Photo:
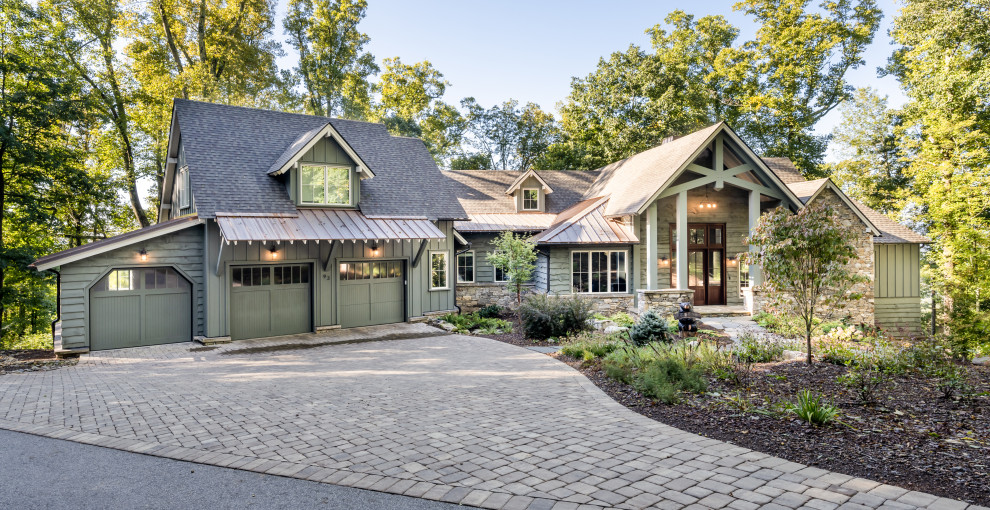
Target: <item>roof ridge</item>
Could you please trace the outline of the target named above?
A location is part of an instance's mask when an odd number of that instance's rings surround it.
[[[371,121],[324,116],[274,109],[262,108],[264,107],[237,105],[180,98],[174,98],[173,101],[177,103],[190,103],[248,110],[292,116],[303,117],[314,119],[320,119],[350,122],[384,126],[384,123]]]

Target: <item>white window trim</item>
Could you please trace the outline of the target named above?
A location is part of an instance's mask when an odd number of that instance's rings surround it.
[[[464,252],[456,254],[457,283],[474,283],[476,279],[476,267],[475,250],[469,250]],[[460,265],[459,260],[462,255],[471,255],[471,268],[472,280],[460,280]],[[432,271],[432,265],[431,268]]]
[[[628,294],[630,286],[630,255],[628,250],[588,249],[590,250],[572,250],[569,255],[571,267],[571,290],[573,294],[590,295],[615,294]],[[611,253],[624,253],[626,270],[624,272],[626,276],[626,291],[622,292],[615,292],[611,291],[611,275],[612,271],[610,267],[605,271],[607,276],[606,291],[602,292],[595,292],[591,291],[583,292],[575,292],[573,285],[574,265],[573,254],[578,253],[588,253],[590,263],[590,253],[601,252],[606,253],[606,259],[611,266]],[[589,278],[589,290],[591,288]],[[589,277],[591,272],[589,267]]]
[[[189,178],[188,167],[182,167],[178,172],[177,185],[178,183],[178,194],[179,208],[182,209],[190,207],[190,201]]]
[[[520,190],[521,196],[521,210],[526,211],[540,211],[540,188],[523,188]],[[525,194],[526,196],[526,191],[535,191],[537,194],[537,203],[535,208],[527,208]]]
[[[321,163],[300,163],[298,168],[299,194],[299,204],[306,206],[343,207],[347,207],[352,206],[354,202],[353,197],[354,189],[351,172],[352,167],[347,165],[340,165]],[[324,183],[324,197],[328,197],[329,193],[327,188],[329,180],[326,172],[330,169],[345,169],[348,173],[348,196],[347,203],[335,203],[305,202],[302,198],[302,167],[313,167],[322,168],[324,173],[323,179]]]
[[[450,288],[449,253],[446,251],[429,251],[429,279],[430,291],[434,291],[449,290]],[[433,255],[443,255],[444,261],[445,285],[442,287],[433,287]]]

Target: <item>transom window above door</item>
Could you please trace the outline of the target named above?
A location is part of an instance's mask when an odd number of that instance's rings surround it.
[[[350,206],[351,202],[350,167],[345,167],[322,165],[301,165],[300,170],[300,203],[305,204],[333,205]]]

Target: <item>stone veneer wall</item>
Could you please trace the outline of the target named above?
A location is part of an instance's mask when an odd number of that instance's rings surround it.
[[[827,189],[816,198],[816,202],[823,202],[835,209],[838,223],[844,227],[854,229],[861,233],[853,243],[857,257],[849,263],[853,272],[868,279],[864,282],[853,286],[853,291],[864,296],[858,300],[845,303],[844,308],[836,310],[831,314],[834,319],[848,317],[853,324],[875,325],[874,263],[874,251],[873,238],[855,212],[848,207],[834,191]],[[770,300],[762,289],[758,288],[750,291],[744,291],[748,311],[755,313],[762,311]]]
[[[628,313],[633,311],[634,303],[634,296],[630,294],[616,293],[609,294],[583,295],[580,297],[592,301],[592,309],[597,313],[607,316],[620,312],[624,312]]]
[[[866,227],[853,210],[846,206],[834,191],[826,189],[815,200],[831,206],[837,213],[837,219],[840,225],[856,230],[860,234],[853,243],[857,257],[849,263],[852,270],[856,274],[868,278],[865,282],[854,285],[853,291],[862,295],[861,299],[846,303],[844,308],[836,311],[833,315],[837,317],[849,317],[852,323],[873,325],[875,321],[874,290],[874,251],[872,234],[866,231]]]
[[[517,308],[517,298],[515,290],[505,283],[458,283],[456,287],[456,303],[464,313],[472,312],[489,305],[496,304],[501,307],[508,308]],[[523,290],[523,300],[528,295],[535,292],[533,285],[524,285]]]
[[[655,309],[660,311],[665,315],[671,315],[679,310],[678,305],[682,302],[693,302],[694,294],[693,290],[666,289],[656,290],[650,290],[640,289],[636,291],[637,293],[637,312],[641,314],[651,309]]]

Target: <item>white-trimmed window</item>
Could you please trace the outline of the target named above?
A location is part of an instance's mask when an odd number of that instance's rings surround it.
[[[739,284],[740,288],[749,288],[751,284],[750,277],[750,273],[749,264],[740,261],[739,266]]]
[[[501,268],[496,267],[494,270],[494,282],[498,282],[500,283],[509,281],[508,275],[506,271]]]
[[[627,253],[624,249],[615,251],[572,251],[572,288],[574,293],[625,293],[628,289],[627,281],[628,275]]]
[[[447,252],[430,252],[430,290],[443,290],[449,288],[448,279],[448,261]]]
[[[539,210],[539,188],[526,188],[522,190],[522,210],[527,211],[534,211]]]
[[[336,205],[346,206],[351,205],[350,167],[305,164],[300,166],[300,203],[305,204]]]
[[[457,254],[457,282],[470,283],[474,282],[474,276],[475,266],[474,251],[466,251],[468,252]]]
[[[176,181],[178,204],[180,209],[188,208],[190,204],[189,177],[188,167],[183,167],[178,172]]]

